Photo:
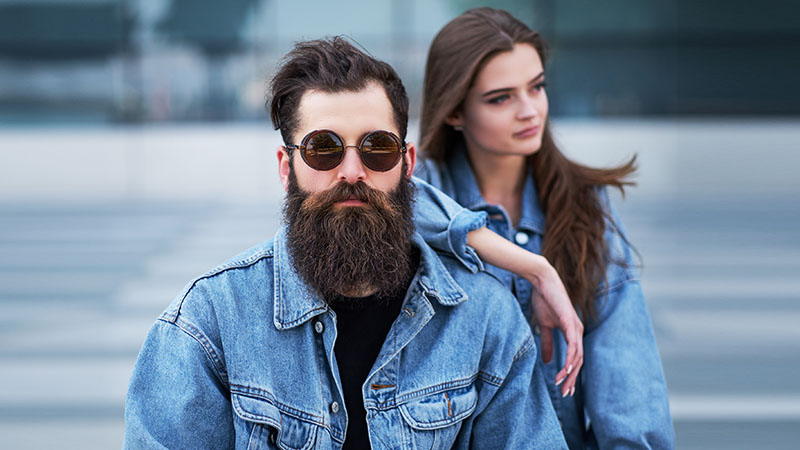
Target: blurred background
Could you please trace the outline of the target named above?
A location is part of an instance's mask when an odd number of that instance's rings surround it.
[[[281,141],[264,114],[265,86],[279,59],[298,40],[345,34],[397,68],[411,96],[412,123],[409,140],[416,140],[422,78],[428,45],[438,29],[465,9],[483,4],[507,9],[545,36],[552,49],[548,71],[548,93],[555,134],[565,152],[578,161],[607,167],[639,154],[638,186],[617,202],[631,238],[643,257],[642,278],[666,372],[679,449],[796,449],[800,427],[800,234],[795,227],[800,220],[800,95],[795,75],[800,46],[800,4],[790,0],[743,1],[621,0],[385,1],[296,2],[267,0],[0,0],[0,440],[4,448],[118,448],[122,442],[125,389],[139,348],[154,319],[189,280],[241,250],[270,237],[279,225],[282,198],[274,152]]]

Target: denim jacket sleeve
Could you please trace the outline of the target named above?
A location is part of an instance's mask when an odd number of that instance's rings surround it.
[[[208,353],[208,344],[202,342],[203,338],[188,322],[182,323],[179,318],[174,323],[159,318],[148,334],[137,361],[130,384],[126,403],[124,449],[156,448],[234,448],[234,441],[231,405],[226,381]]]
[[[483,269],[483,265],[476,252],[467,245],[466,239],[469,232],[487,225],[488,215],[484,212],[472,211],[461,206],[454,200],[424,180],[415,176],[412,179],[417,189],[417,197],[415,205],[415,222],[416,228],[427,244],[433,248],[453,255],[469,270],[473,273]]]
[[[616,211],[608,204],[610,215],[606,233],[606,240],[611,258],[607,272],[607,279],[596,294],[595,318],[588,320],[584,337],[585,362],[582,376],[585,399],[584,406],[600,448],[674,448],[674,432],[670,415],[666,384],[650,318],[647,309],[631,249]]]
[[[471,427],[469,434],[469,444],[457,443],[454,448],[502,449],[567,448],[565,441],[549,398],[541,371],[536,369],[537,351],[533,337],[519,350],[509,371],[494,395],[472,422],[464,425]],[[481,374],[485,378],[491,378],[486,374]]]

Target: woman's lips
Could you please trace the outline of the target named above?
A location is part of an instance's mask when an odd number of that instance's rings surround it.
[[[533,126],[524,129],[520,131],[513,134],[514,138],[527,138],[535,136],[539,133],[540,126]]]

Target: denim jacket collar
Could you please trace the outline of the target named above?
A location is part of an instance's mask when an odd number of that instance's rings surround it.
[[[446,163],[452,176],[453,183],[455,190],[455,199],[466,208],[474,210],[487,209],[493,206],[488,204],[482,197],[465,149],[462,144],[451,155]],[[531,174],[525,180],[522,203],[522,214],[517,229],[526,229],[543,235],[545,228],[545,217],[539,202],[539,198],[533,175]]]
[[[285,225],[277,232],[274,242],[275,261],[274,276],[274,311],[273,318],[275,327],[280,330],[293,328],[328,310],[327,304],[314,290],[304,283],[293,266],[287,245]],[[420,261],[416,276],[408,291],[412,291],[413,283],[418,283],[426,297],[436,298],[441,305],[452,306],[467,300],[467,295],[452,277],[435,252],[425,243],[419,234],[414,233],[411,238],[413,244],[420,249]]]

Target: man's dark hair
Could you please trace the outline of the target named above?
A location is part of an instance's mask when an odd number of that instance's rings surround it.
[[[344,38],[338,36],[329,39],[307,41],[296,43],[294,49],[286,55],[283,62],[271,83],[270,115],[274,127],[280,131],[285,144],[300,144],[291,141],[298,125],[298,107],[303,94],[310,89],[327,93],[356,92],[364,88],[371,82],[376,82],[383,87],[393,109],[393,114],[401,139],[405,141],[408,118],[408,95],[398,75],[390,65],[373,57],[358,49]]]

